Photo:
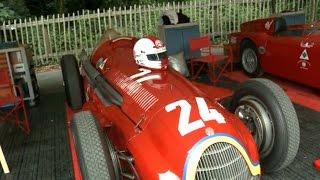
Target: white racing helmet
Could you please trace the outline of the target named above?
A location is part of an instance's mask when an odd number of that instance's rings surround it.
[[[133,51],[134,56],[136,63],[137,64],[144,67],[152,69],[166,69],[168,65],[168,57],[166,52],[166,48],[162,42],[162,41],[157,38],[153,36],[147,36],[149,37],[142,38],[137,41],[134,46]]]

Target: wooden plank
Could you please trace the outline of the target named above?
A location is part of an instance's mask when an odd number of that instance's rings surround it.
[[[204,2],[206,6],[204,9],[203,14],[204,33],[207,34],[209,34],[210,33],[208,23],[209,25],[207,18],[208,20],[209,14],[209,10],[208,10],[210,5],[209,2],[209,0],[205,0]]]
[[[17,41],[19,43],[20,42],[17,30],[17,26],[16,19],[14,19],[14,29],[15,37],[15,41]]]
[[[54,51],[53,51],[55,54],[55,58],[57,63],[59,59],[57,55],[58,51],[57,41],[56,34],[56,26],[55,26],[57,21],[56,20],[55,15],[53,15],[53,21],[52,25],[53,37]]]
[[[20,30],[21,42],[23,44],[25,44],[24,34],[22,24],[22,19],[19,19]]]
[[[8,22],[8,26],[10,27],[9,32],[10,37],[10,41],[14,41],[13,40],[12,28],[11,21],[10,20],[6,21]]]
[[[48,20],[49,18],[48,14],[47,16],[47,21],[48,23],[45,29],[48,36],[48,53],[47,51],[48,54],[53,52],[52,47],[52,41],[51,32],[53,31],[50,31],[50,24]]]
[[[71,43],[72,45],[71,36],[71,28],[70,21],[68,21],[67,24],[67,34],[66,33],[65,36],[67,35],[68,36],[67,38],[68,40],[68,44],[67,42],[68,46],[68,50],[71,50],[72,48]],[[69,12],[67,15],[68,19],[70,16]]]
[[[93,43],[92,30],[91,20],[90,15],[89,17],[90,12],[91,11],[87,10],[87,15],[89,26],[89,33],[88,31],[90,40],[90,46],[87,46],[91,48],[93,47]]]
[[[211,8],[210,13],[211,11],[211,30],[213,38],[215,34],[215,23],[214,25],[215,19],[215,15],[214,17],[215,12],[213,2],[213,0],[210,0],[210,4]]]
[[[151,16],[151,12],[152,14],[151,9],[151,7],[152,6],[148,5],[148,14],[147,12],[148,16],[148,26],[151,27],[152,27],[153,26],[155,30],[156,32],[157,30],[156,29],[158,28],[152,25]],[[156,9],[154,7],[154,5],[153,3],[153,8],[152,9]]]
[[[74,46],[72,50],[74,51],[74,55],[75,53],[77,58],[78,53],[79,52],[75,50],[78,49],[77,30],[76,21],[73,21],[73,28],[74,42]],[[75,13],[72,13],[73,18],[75,15]],[[80,38],[78,39],[81,39],[81,36],[79,36]],[[71,45],[71,42],[70,43]]]
[[[62,51],[62,40],[60,36],[58,40],[57,38],[57,42],[58,46],[56,50],[56,53],[58,53]],[[58,23],[58,35],[61,35],[62,31],[61,33],[61,19],[59,14],[57,15]]]
[[[193,17],[192,19],[193,15],[192,10],[193,10],[192,5],[193,5],[193,1],[189,1],[189,10],[190,14],[189,17],[190,17],[190,21],[193,21]],[[158,5],[159,5],[159,4],[158,3]]]
[[[143,15],[143,19],[144,29],[143,36],[148,35],[150,35],[146,33],[148,33],[148,25],[147,27],[148,23],[147,19],[148,15],[147,14],[146,5],[143,5],[144,14]]]
[[[222,43],[222,40],[225,33],[225,10],[223,6],[224,6],[224,0],[221,0],[220,4],[219,5],[219,12],[220,20],[219,18],[220,24],[220,42],[218,43]]]
[[[29,37],[28,28],[29,27],[25,26],[25,29],[24,30],[26,34],[26,43],[29,44],[30,44]],[[24,23],[25,25],[27,24],[27,20],[25,17],[24,19]],[[23,29],[23,27],[20,28]]]
[[[124,7],[124,13],[125,11],[124,16],[124,21],[125,35],[128,36],[128,29],[129,25],[128,27],[127,16],[127,7]]]
[[[198,22],[200,29],[200,33],[203,34],[204,34],[204,30],[202,20],[202,12],[196,8],[198,6],[200,6],[202,1],[196,0],[197,4],[196,5],[194,9],[195,9],[196,13],[194,14],[197,14],[197,18],[196,16],[195,19],[198,18]]]
[[[268,11],[267,16],[271,15],[272,11],[271,7],[272,9],[272,7],[270,3],[272,2],[267,2],[267,9]]]
[[[261,5],[262,3],[262,11],[263,17],[266,17],[267,15],[266,11],[267,13],[266,8],[266,3],[265,2],[267,1],[262,1]]]
[[[9,170],[7,162],[4,155],[3,151],[1,147],[1,144],[0,146],[0,160],[4,173],[6,174],[10,173],[10,170]]]
[[[114,26],[113,27],[118,31],[119,31],[118,28],[117,18],[116,13],[116,9],[117,8],[113,7],[113,14],[112,12],[114,21]]]
[[[157,9],[156,7],[157,11],[155,13],[154,11],[154,16],[157,17],[161,17],[160,13],[161,11],[161,7],[159,3],[157,3]],[[155,18],[152,19],[154,19],[153,23],[157,29],[158,29],[157,22]],[[156,32],[159,33],[158,31]]]
[[[134,33],[138,33],[137,32],[137,12],[136,14],[137,10],[137,6],[135,4],[134,6],[133,12],[134,14],[134,18],[133,16],[134,20]],[[137,34],[133,34],[135,35]]]
[[[229,9],[228,7],[229,15],[229,19],[228,20],[229,22],[228,27],[229,25],[228,29],[228,33],[232,32],[231,31],[231,21],[230,17],[231,19],[231,14],[232,2],[233,1],[229,0],[229,5],[228,3]]]
[[[3,31],[4,41],[7,42],[8,40],[7,39],[6,30],[5,26],[6,27],[5,21],[3,21],[2,29]]]
[[[191,9],[195,12],[193,13],[194,17],[193,15],[193,21],[197,21],[197,13],[196,9],[197,5],[197,0],[194,0],[194,7]],[[201,33],[201,28],[200,31]],[[199,24],[199,26],[200,26],[200,25]]]
[[[122,17],[123,19],[122,12],[123,12],[121,8],[120,6],[118,11],[121,12],[119,16],[119,25],[120,31],[119,31],[122,35],[124,31],[123,30],[123,24],[122,20],[123,22]]]
[[[31,31],[31,36],[32,44],[33,54],[36,55],[37,55],[36,50],[35,44],[34,31],[32,26],[30,27]],[[38,65],[38,61],[36,59],[35,63],[36,61],[36,65]],[[31,22],[31,18],[29,18],[29,22]]]
[[[98,24],[99,38],[103,35],[102,34],[101,22],[100,17],[101,19],[100,13],[100,9],[97,9],[97,12]]]
[[[39,29],[38,19],[36,18],[35,17],[36,24],[35,28],[36,28],[37,44],[33,44],[33,45],[35,49],[35,46],[37,46],[38,52],[38,54],[40,58],[41,63],[44,64],[45,64],[42,53],[42,49],[41,42],[40,38]]]
[[[66,28],[66,21],[64,21],[65,16],[66,15],[62,14],[62,18],[63,22],[62,20],[63,26],[63,36],[64,42],[63,40],[64,44],[64,50],[67,51],[67,43]]]
[[[84,31],[84,36],[82,37],[85,37],[85,43],[84,48],[87,49],[89,48],[87,34],[87,28],[86,21],[85,12],[83,9],[82,13],[83,19],[83,24],[82,22]]]
[[[316,16],[317,10],[319,7],[317,5],[317,0],[313,0],[312,3],[313,7],[312,5],[312,11],[311,22],[315,21],[316,20]]]
[[[103,33],[107,30],[107,26],[106,17],[106,12],[104,8],[103,10],[103,15],[104,13],[103,17],[103,21],[104,25]]]
[[[93,46],[91,47],[94,47],[97,43],[99,37],[97,35],[98,33],[96,21],[97,19],[96,18],[92,18],[93,22],[93,27],[94,27],[93,31],[94,29],[93,36]],[[95,11],[92,12],[95,14]]]
[[[42,24],[41,26],[42,34],[43,46],[44,44],[45,57],[44,57],[46,60],[45,64],[46,63],[48,63],[48,59],[47,57],[48,51],[47,53],[48,49],[49,44],[48,46],[50,39],[49,41],[47,30],[46,31],[45,26],[43,22],[44,20],[43,16],[41,16],[41,20]]]
[[[143,31],[142,27],[144,26],[142,26],[143,22],[142,24],[142,18],[141,5],[138,6],[139,18],[139,37],[143,36]]]
[[[130,11],[129,16],[130,30],[130,35],[133,36],[133,29],[132,25],[133,27],[132,13],[132,6],[129,7],[129,13]]]
[[[83,49],[84,45],[83,47],[83,43],[82,36],[83,38],[82,33],[82,23],[80,23],[84,20],[78,20],[79,34],[79,43],[80,49]],[[80,12],[78,10],[77,12],[77,16],[80,16]]]
[[[111,9],[109,7],[108,12],[108,20],[109,28],[112,28],[111,13]]]

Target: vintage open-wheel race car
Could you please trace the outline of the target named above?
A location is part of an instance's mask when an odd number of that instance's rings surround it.
[[[223,107],[216,99],[220,98],[218,93],[213,92],[209,95],[205,93],[186,78],[170,67],[156,70],[143,67],[136,64],[133,55],[133,49],[138,39],[133,37],[119,37],[101,42],[94,50],[90,57],[81,55],[81,67],[79,72],[76,56],[66,55],[62,57],[61,62],[67,102],[66,108],[67,116],[68,135],[73,163],[74,174],[76,179],[192,179],[260,179],[261,172],[270,173],[282,169],[289,165],[295,157],[298,150],[300,137],[298,120],[292,103],[280,87],[268,80],[262,79],[252,79],[240,85],[231,98],[230,102]]]

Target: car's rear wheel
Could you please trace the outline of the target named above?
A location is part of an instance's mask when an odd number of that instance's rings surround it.
[[[98,122],[96,121],[91,112],[87,111],[83,111],[75,114],[72,124],[72,131],[77,152],[78,159],[83,179],[95,180],[96,179],[116,180],[120,179],[119,167],[119,163],[117,161],[116,153],[112,145],[107,136],[103,133],[101,128]]]
[[[258,51],[255,45],[255,44],[250,41],[246,41],[242,43],[241,48],[241,64],[244,71],[247,74],[254,77],[260,76],[264,73],[263,72],[261,68],[260,62],[258,54]]]
[[[260,153],[261,163],[264,172],[272,172],[277,171],[289,165],[294,159],[297,153],[299,147],[300,135],[299,124],[295,110],[290,100],[281,88],[270,80],[262,79],[252,79],[242,84],[241,84],[232,97],[230,109],[233,112],[241,119],[248,128],[254,138]]]
[[[78,66],[77,61],[74,55],[64,55],[61,59],[60,66],[61,64],[62,73],[64,82],[66,98],[68,105],[74,110],[81,109],[84,101],[83,86],[80,75]]]

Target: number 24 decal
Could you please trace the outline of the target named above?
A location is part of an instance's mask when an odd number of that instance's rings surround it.
[[[225,123],[225,120],[222,114],[220,113],[215,109],[209,109],[203,97],[196,97],[196,102],[198,107],[199,113],[201,119],[196,120],[192,122],[190,122],[190,118],[191,108],[192,108],[189,102],[185,100],[179,100],[167,105],[164,109],[168,112],[170,112],[174,110],[178,107],[180,107],[181,108],[178,127],[178,131],[180,132],[181,136],[183,136],[189,133],[205,126],[204,122],[215,120],[218,123]]]

